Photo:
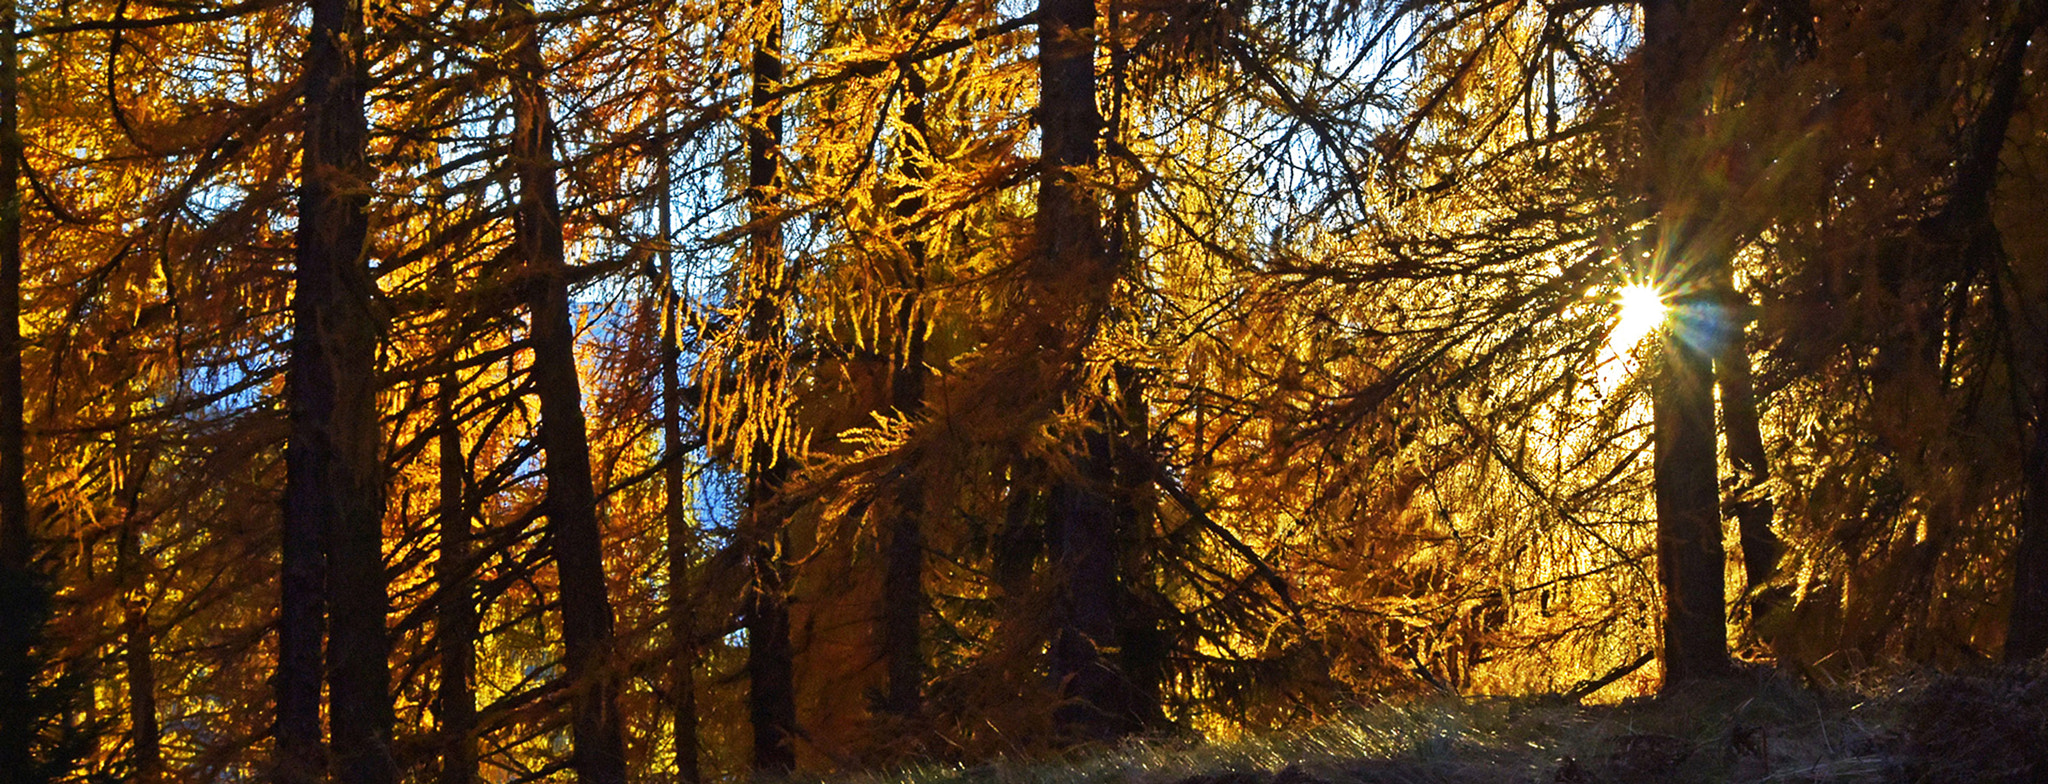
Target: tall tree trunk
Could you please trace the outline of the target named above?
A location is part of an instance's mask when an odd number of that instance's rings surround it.
[[[766,535],[766,540],[756,544],[752,551],[753,575],[745,611],[748,640],[749,714],[753,746],[753,767],[758,773],[774,777],[788,774],[796,767],[793,665],[785,568],[782,562],[780,532]]]
[[[1655,482],[1657,514],[1658,578],[1663,591],[1665,617],[1662,637],[1667,684],[1723,674],[1728,666],[1723,589],[1724,556],[1718,510],[1711,366],[1708,353],[1693,345],[1676,327],[1666,331],[1655,395]]]
[[[366,264],[367,204],[372,176],[365,159],[367,66],[358,50],[364,33],[360,7],[345,0],[313,0],[304,82],[306,121],[300,185],[290,364],[288,370],[290,437],[287,445],[277,730],[280,778],[292,782],[320,780],[319,709],[323,614],[326,618],[329,732],[334,780],[354,784],[387,784],[398,777],[391,750],[393,711],[389,690],[386,580],[382,555],[383,490],[376,354],[381,328],[374,311],[375,283]]]
[[[37,717],[30,698],[36,668],[32,654],[47,613],[42,587],[32,568],[30,514],[25,491],[25,438],[20,319],[22,202],[19,186],[21,144],[18,122],[19,87],[16,30],[18,12],[14,0],[0,0],[0,770],[21,771],[26,780],[34,768],[33,745]]]
[[[2048,3],[2036,2],[2020,5],[2020,15],[2001,38],[2001,59],[1993,75],[1990,94],[1983,112],[1972,122],[1945,208],[1932,222],[1954,237],[1954,245],[1976,270],[1997,269],[2003,262],[2003,241],[1993,217],[1991,198],[1996,189],[1999,165],[2014,115],[2022,106],[2025,65],[2032,42],[2048,19]],[[2023,461],[2018,540],[2014,548],[2015,582],[2005,652],[2006,662],[2026,662],[2048,652],[2048,355],[2038,355],[2031,415],[2031,431]],[[2014,377],[2026,377],[2017,367],[2023,360],[2016,356],[2007,359],[2015,366]]]
[[[783,452],[782,427],[764,424],[772,417],[786,417],[788,412],[751,410],[745,415],[756,420],[748,463],[744,504],[750,519],[746,528],[756,540],[751,549],[752,578],[745,615],[748,642],[749,714],[753,737],[753,766],[757,772],[777,777],[794,770],[796,762],[794,741],[797,728],[786,570],[781,551],[785,536],[778,498],[791,470],[791,457]],[[765,23],[751,57],[753,115],[746,130],[749,220],[754,224],[748,247],[746,337],[749,344],[745,382],[772,395],[754,395],[754,400],[779,399],[787,374],[785,351],[777,350],[787,339],[787,302],[793,286],[776,205],[781,181],[779,162],[783,117],[772,96],[785,75],[781,55],[783,26],[781,2],[772,0],[757,8]]]
[[[888,680],[883,709],[900,717],[913,717],[922,711],[924,656],[921,644],[921,621],[927,603],[923,587],[925,487],[917,465],[900,467],[890,511],[879,640]],[[896,278],[901,289],[892,325],[901,346],[892,348],[890,406],[898,416],[915,417],[923,414],[926,370],[924,365],[925,329],[922,313],[922,298],[926,272],[926,243],[914,235],[904,242],[906,256]],[[927,172],[921,162],[927,150],[925,107],[927,84],[914,63],[902,68],[907,89],[903,115],[904,125],[911,132],[900,149],[900,171],[909,190],[895,204],[899,225],[909,228],[924,210]]]
[[[475,644],[479,631],[472,552],[472,514],[469,493],[470,475],[455,407],[461,386],[456,373],[443,374],[437,385],[435,404],[440,542],[435,568],[439,592],[437,611],[437,636],[440,676],[436,698],[442,748],[438,784],[470,784],[477,775],[476,729],[477,715],[474,690]]]
[[[1739,330],[1724,344],[1715,365],[1729,460],[1736,474],[1733,484],[1734,499],[1730,506],[1737,521],[1744,566],[1746,594],[1749,598],[1752,624],[1775,608],[1775,602],[1764,593],[1764,586],[1775,573],[1786,547],[1772,527],[1774,505],[1768,497],[1750,497],[1769,477],[1768,460],[1764,446],[1748,348]]]
[[[147,784],[161,781],[164,773],[156,705],[152,633],[148,619],[149,605],[146,588],[149,573],[141,557],[139,538],[141,496],[153,456],[145,455],[138,458],[121,437],[120,454],[133,465],[124,474],[121,500],[122,521],[117,546],[116,569],[124,615],[122,625],[123,642],[121,656],[127,682],[132,781]]]
[[[682,425],[681,355],[679,328],[681,301],[676,289],[671,206],[673,187],[666,120],[661,125],[661,158],[657,161],[660,190],[657,208],[661,247],[661,287],[663,327],[660,370],[661,374],[664,500],[664,533],[667,553],[666,576],[668,587],[667,617],[673,650],[670,679],[674,750],[678,784],[697,784],[702,780],[695,673],[699,659],[695,599],[689,575],[689,564],[697,549],[697,532],[689,521],[683,459],[685,447]]]
[[[1048,531],[1059,588],[1054,608],[1057,618],[1051,650],[1053,678],[1060,684],[1063,701],[1053,718],[1069,740],[1094,741],[1107,740],[1137,730],[1124,678],[1103,651],[1118,650],[1124,595],[1118,580],[1120,550],[1116,529],[1117,513],[1104,485],[1111,476],[1110,436],[1100,430],[1090,430],[1082,436],[1082,451],[1071,456],[1078,476],[1061,479],[1052,487],[1048,505]]]
[[[1116,664],[1128,686],[1129,721],[1138,729],[1167,726],[1161,700],[1171,642],[1161,624],[1167,602],[1140,579],[1150,572],[1146,562],[1153,550],[1151,538],[1157,511],[1155,489],[1151,481],[1150,426],[1144,379],[1137,369],[1120,362],[1114,369],[1118,405],[1113,433],[1115,488],[1113,492],[1122,559],[1119,565],[1123,594],[1118,620],[1119,657]],[[1121,246],[1121,236],[1111,244]]]
[[[1663,641],[1667,684],[1718,675],[1729,670],[1717,470],[1713,359],[1719,336],[1700,333],[1696,325],[1716,323],[1709,310],[1725,306],[1725,296],[1692,296],[1673,302],[1675,314],[1660,337],[1662,350],[1653,384],[1658,570],[1664,605]],[[1717,0],[1647,0],[1643,3],[1644,33],[1642,45],[1645,195],[1662,229],[1655,253],[1657,285],[1666,292],[1685,291],[1697,285],[1711,286],[1728,260],[1696,235],[1705,201],[1696,192],[1698,147],[1706,137],[1700,132],[1713,82],[1707,67],[1710,55],[1735,20],[1741,4]]]
[[[572,765],[584,784],[624,784],[626,773],[622,720],[617,703],[622,681],[615,658],[615,621],[604,573],[602,538],[575,357],[561,214],[553,155],[554,135],[547,95],[540,81],[545,74],[539,25],[529,0],[509,0],[514,60],[520,72],[513,78],[514,130],[511,152],[518,175],[519,202],[515,218],[516,245],[525,265],[529,299],[534,387],[542,409],[538,436],[545,458],[547,533],[558,574],[565,654],[563,675],[569,687],[572,716]]]
[[[1116,507],[1110,495],[1115,485],[1107,402],[1090,402],[1095,427],[1080,436],[1069,457],[1076,472],[1055,482],[1048,499],[1048,536],[1058,589],[1050,668],[1063,698],[1054,718],[1062,734],[1072,740],[1106,740],[1136,730],[1129,684],[1103,652],[1117,649],[1123,597],[1118,583],[1119,548]],[[1092,168],[1098,160],[1097,142],[1104,124],[1096,103],[1095,65],[1097,16],[1094,0],[1042,0],[1039,8],[1041,168],[1035,229],[1039,250],[1034,276],[1047,300],[1077,298],[1084,311],[1078,323],[1091,325],[1108,301],[1114,279],[1097,199],[1076,171]],[[1068,333],[1061,348],[1070,361],[1079,362],[1088,334]]]

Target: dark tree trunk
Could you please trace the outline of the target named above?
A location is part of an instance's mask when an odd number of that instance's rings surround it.
[[[690,524],[683,458],[685,450],[682,421],[681,351],[679,329],[681,299],[676,290],[672,249],[672,220],[670,202],[673,190],[669,150],[664,146],[657,164],[660,189],[657,207],[661,246],[660,296],[663,327],[661,361],[664,503],[664,528],[668,592],[667,617],[673,649],[670,677],[671,709],[678,784],[698,784],[701,780],[695,672],[698,662],[695,598],[689,576],[689,565],[696,552],[697,532]],[[664,120],[661,134],[666,145],[667,127]]]
[[[435,404],[438,463],[438,514],[441,541],[435,568],[439,591],[437,629],[440,676],[436,700],[442,746],[439,784],[470,784],[477,775],[476,729],[477,715],[474,690],[475,644],[479,631],[472,552],[472,514],[469,496],[470,474],[455,409],[461,386],[455,373],[447,373],[439,380]]]
[[[1030,579],[1038,560],[1045,550],[1045,535],[1043,523],[1034,512],[1041,495],[1042,480],[1028,469],[1024,459],[1013,463],[1005,504],[1004,523],[993,544],[992,563],[995,583],[1003,595],[1005,623],[1010,622],[1023,608],[1022,600],[1030,591]]]
[[[123,610],[121,657],[127,682],[132,781],[147,784],[162,781],[164,773],[156,705],[152,633],[148,619],[149,604],[146,589],[148,572],[139,549],[140,499],[151,461],[149,456],[137,457],[122,443],[120,452],[134,464],[124,478],[121,502],[122,521],[117,548],[117,579],[120,585]]]
[[[1715,363],[1728,456],[1735,473],[1731,509],[1737,521],[1744,566],[1746,592],[1750,602],[1752,625],[1777,606],[1762,587],[1774,576],[1786,547],[1773,528],[1773,503],[1768,497],[1747,498],[1769,478],[1768,461],[1764,446],[1748,348],[1739,331],[1728,339]]]
[[[146,784],[161,781],[164,773],[160,737],[160,727],[156,717],[155,683],[152,660],[153,644],[144,599],[130,596],[124,609],[122,657],[129,695],[129,705],[132,781]]]
[[[1708,353],[1692,345],[1675,327],[1666,331],[1655,391],[1655,482],[1657,514],[1658,578],[1664,594],[1664,624],[1665,678],[1670,683],[1724,674],[1728,667],[1723,580],[1724,558],[1718,509],[1711,365]]]
[[[2014,596],[2004,653],[2006,662],[2019,663],[2030,661],[2048,652],[2048,419],[2048,407],[2036,399],[2033,429],[2023,465],[2023,482],[2020,509],[2019,535],[2014,554],[2015,568]],[[2048,377],[2048,366],[2040,369]]]
[[[0,770],[21,771],[25,780],[34,768],[33,745],[37,716],[30,699],[36,668],[32,654],[47,613],[42,587],[32,568],[30,512],[25,491],[25,440],[20,313],[22,202],[19,186],[18,55],[16,39],[17,9],[14,0],[0,0]]]
[[[538,437],[545,459],[547,535],[558,574],[565,654],[563,676],[570,692],[574,770],[584,784],[622,784],[627,779],[622,720],[617,703],[622,681],[615,659],[615,621],[604,574],[603,547],[576,365],[561,215],[553,155],[554,135],[548,100],[540,79],[545,75],[539,27],[529,0],[510,0],[514,57],[520,73],[513,77],[514,129],[511,153],[517,171],[519,195],[515,222],[516,244],[525,269],[530,298],[533,385],[542,409]]]
[[[1129,686],[1130,720],[1140,729],[1167,726],[1161,700],[1171,642],[1161,624],[1168,602],[1143,581],[1151,551],[1157,504],[1151,473],[1149,408],[1146,402],[1144,380],[1136,368],[1119,363],[1114,370],[1119,401],[1114,442],[1115,504],[1122,560],[1119,566],[1124,591],[1118,624],[1119,655],[1117,664]]]
[[[1969,127],[1969,137],[1950,190],[1949,202],[1933,223],[1949,226],[1963,257],[1981,270],[1996,269],[2002,264],[2003,244],[1989,204],[1997,183],[1999,164],[2013,117],[2022,104],[2025,63],[2033,39],[2043,25],[2048,6],[2038,2],[2023,6],[2022,16],[2001,38],[2001,55],[1985,110]],[[2037,354],[2030,434],[2022,466],[2022,490],[2018,536],[2014,551],[2015,571],[2014,595],[2004,655],[2007,662],[2026,662],[2048,652],[2048,355]],[[2015,367],[2023,360],[2012,356]]]
[[[752,432],[744,502],[749,517],[747,529],[756,540],[751,550],[752,576],[745,612],[748,645],[749,715],[753,738],[753,766],[758,773],[778,777],[794,770],[796,763],[794,740],[797,729],[786,571],[781,554],[785,523],[777,501],[792,465],[774,429],[763,424]],[[744,382],[762,390],[782,390],[787,371],[779,347],[787,338],[786,301],[793,287],[775,202],[781,183],[779,160],[783,117],[772,96],[785,75],[781,55],[783,23],[781,2],[767,2],[758,9],[768,23],[751,56],[753,113],[746,130],[749,220],[755,224],[748,247],[746,337],[750,345]],[[786,412],[750,411],[746,415],[763,423]]]
[[[1070,446],[1075,474],[1056,481],[1049,494],[1047,531],[1057,589],[1050,669],[1064,699],[1054,718],[1062,734],[1072,740],[1107,740],[1138,729],[1131,686],[1103,651],[1118,649],[1123,594],[1118,583],[1119,547],[1117,508],[1112,498],[1115,476],[1109,422],[1116,418],[1104,401],[1091,402],[1095,426]],[[1097,199],[1076,171],[1094,167],[1098,159],[1097,142],[1104,125],[1095,100],[1096,13],[1094,0],[1042,0],[1039,8],[1041,167],[1035,228],[1039,251],[1033,276],[1047,300],[1079,298],[1079,323],[1091,325],[1108,301],[1114,279]],[[1062,353],[1077,363],[1088,335],[1067,324]]]
[[[900,466],[890,509],[879,640],[888,680],[883,709],[900,717],[912,717],[921,712],[925,661],[921,644],[921,622],[926,603],[922,580],[925,553],[922,522],[925,512],[924,484],[917,465]],[[892,351],[890,406],[899,416],[914,417],[923,414],[925,381],[922,296],[925,280],[926,244],[915,235],[905,240],[906,266],[897,273],[900,292],[892,327],[902,347]],[[925,208],[924,183],[928,175],[920,161],[925,152],[927,84],[913,63],[903,68],[907,91],[903,113],[904,124],[912,133],[899,150],[903,160],[899,168],[909,190],[894,205],[899,225],[909,227]]]
[[[753,747],[753,765],[756,772],[770,776],[783,776],[794,770],[796,763],[793,658],[790,642],[790,620],[779,534],[770,534],[768,540],[755,544],[752,555],[753,575],[745,610],[748,645],[747,671],[749,679],[748,705]]]
[[[1061,687],[1062,704],[1055,712],[1055,721],[1069,740],[1092,741],[1108,740],[1139,730],[1127,682],[1103,651],[1120,649],[1119,631],[1123,616],[1123,588],[1117,579],[1120,556],[1116,510],[1105,488],[1111,474],[1109,434],[1093,429],[1082,436],[1083,452],[1072,456],[1078,476],[1064,479],[1052,486],[1048,507],[1048,530],[1057,581],[1056,626],[1051,646],[1052,674]]]
[[[1679,298],[1660,340],[1662,349],[1653,385],[1658,568],[1664,606],[1663,641],[1667,684],[1715,676],[1729,671],[1723,577],[1726,556],[1721,545],[1713,359],[1724,336],[1701,333],[1695,326],[1719,322],[1709,310],[1727,306],[1724,295]],[[1647,203],[1656,213],[1661,245],[1653,249],[1655,281],[1664,292],[1680,292],[1715,283],[1727,264],[1725,253],[1698,236],[1697,227],[1707,222],[1697,213],[1709,207],[1697,181],[1697,159],[1711,89],[1710,56],[1731,28],[1742,6],[1719,0],[1647,0],[1643,4],[1644,33],[1640,56],[1643,73],[1644,189]]]
[[[375,283],[366,264],[367,203],[372,175],[365,160],[367,67],[358,48],[364,33],[360,7],[342,0],[313,0],[304,81],[306,124],[301,175],[288,387],[290,430],[284,500],[283,585],[278,678],[278,774],[287,782],[322,779],[319,709],[323,614],[326,618],[326,671],[332,777],[339,782],[381,784],[397,780],[391,750],[393,714],[389,689],[386,579],[382,554],[383,486],[375,359],[381,328],[374,310]]]

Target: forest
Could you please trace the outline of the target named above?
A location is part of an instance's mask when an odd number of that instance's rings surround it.
[[[2048,651],[2048,113],[2038,0],[0,0],[0,777],[12,782],[725,782],[826,776],[1310,725],[1354,705],[1429,695],[1536,695],[1609,702],[1767,667],[1807,683],[2028,662]]]

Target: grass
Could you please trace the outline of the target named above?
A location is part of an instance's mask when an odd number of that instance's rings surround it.
[[[849,784],[1269,784],[1444,784],[1528,782],[1535,784],[1614,784],[1650,782],[2048,782],[2048,672],[2003,671],[1978,675],[1925,675],[1815,691],[1777,674],[1761,673],[1689,686],[1663,695],[1611,705],[1579,706],[1555,697],[1440,699],[1362,707],[1324,725],[1225,742],[1139,741],[1113,750],[1075,753],[1056,760],[999,763],[970,767],[933,767],[841,779]]]

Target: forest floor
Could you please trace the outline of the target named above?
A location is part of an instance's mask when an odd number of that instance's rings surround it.
[[[928,769],[862,777],[856,781],[916,784],[1562,784],[1622,784],[1640,782],[2048,782],[2048,672],[1894,677],[1879,683],[1813,690],[1777,674],[1747,675],[1617,704],[1576,706],[1556,697],[1439,699],[1364,708],[1316,728],[1218,743],[1151,742],[1049,762]]]

